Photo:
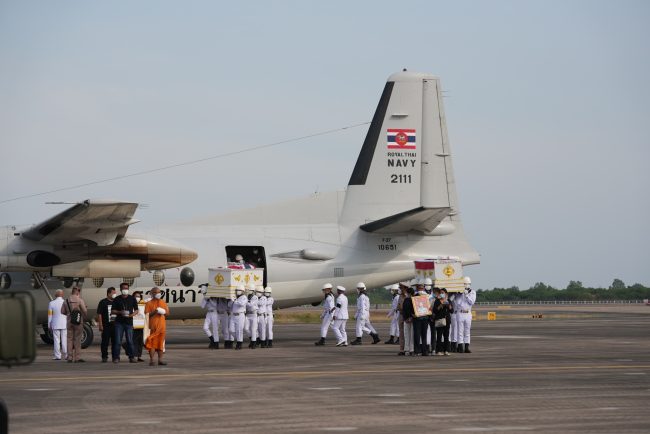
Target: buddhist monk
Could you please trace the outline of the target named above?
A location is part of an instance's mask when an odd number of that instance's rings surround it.
[[[166,317],[169,313],[168,305],[161,298],[162,296],[161,291],[157,286],[150,291],[152,299],[145,304],[145,314],[149,314],[149,325],[150,333],[145,344],[145,348],[149,351],[150,361],[149,365],[154,367],[154,353],[158,353],[158,365],[166,365],[167,363],[163,361],[163,354],[166,332]]]

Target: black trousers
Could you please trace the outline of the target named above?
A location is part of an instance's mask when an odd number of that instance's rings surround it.
[[[143,346],[143,329],[134,329],[133,332],[134,357],[141,358],[142,354]]]
[[[427,331],[429,323],[429,317],[423,317],[421,318],[416,318],[413,323],[414,343],[414,349],[415,353],[424,353],[426,350],[426,341]]]
[[[101,351],[101,355],[102,359],[107,359],[109,355],[109,348],[111,348],[114,337],[114,327],[112,323],[108,325],[103,327],[101,334],[101,341],[100,345]]]
[[[449,335],[450,331],[450,325],[449,323],[444,327],[437,327],[436,330],[437,337],[436,342],[436,352],[442,352],[449,351],[450,349]]]

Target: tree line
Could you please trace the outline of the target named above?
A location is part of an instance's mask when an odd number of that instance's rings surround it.
[[[620,279],[614,279],[611,285],[606,288],[598,288],[586,287],[579,281],[572,281],[564,288],[558,288],[539,282],[527,289],[521,290],[517,285],[507,288],[477,289],[477,301],[493,302],[514,301],[594,301],[621,300],[639,300],[650,299],[650,288],[638,283],[628,286]],[[380,288],[367,291],[372,304],[386,304],[391,302],[391,295],[385,288]],[[348,291],[351,304],[356,302],[356,291]]]

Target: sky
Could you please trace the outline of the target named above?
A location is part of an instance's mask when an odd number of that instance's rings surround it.
[[[650,3],[643,1],[524,1],[402,2],[372,1],[178,2],[164,1],[114,2],[2,0],[0,10],[0,201],[193,160],[370,121],[387,76],[403,68],[437,74],[446,92],[445,107],[462,219],[469,239],[482,255],[481,264],[465,270],[478,288],[518,286],[523,289],[541,281],[562,288],[572,279],[591,286],[609,286],[615,277],[627,283],[650,284],[650,84]],[[368,127],[364,126],[270,148],[150,174],[0,204],[0,225],[36,223],[63,209],[46,201],[77,201],[89,198],[110,198],[147,204],[135,216],[152,225],[308,195],[316,191],[344,190]]]

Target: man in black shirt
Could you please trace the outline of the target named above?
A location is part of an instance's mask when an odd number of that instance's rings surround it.
[[[133,333],[133,317],[138,314],[138,303],[132,295],[129,295],[129,285],[123,282],[120,286],[120,291],[121,295],[114,299],[112,306],[112,312],[116,315],[115,322],[115,331],[112,350],[113,363],[118,363],[120,359],[120,351],[122,339],[122,335],[126,335],[126,351],[130,363],[137,363],[134,356]]]
[[[97,319],[99,331],[101,332],[101,352],[102,362],[107,362],[108,358],[108,353],[109,343],[114,339],[114,329],[115,315],[112,311],[112,307],[113,301],[116,296],[116,291],[114,287],[109,287],[107,290],[107,297],[100,301],[97,307]]]

